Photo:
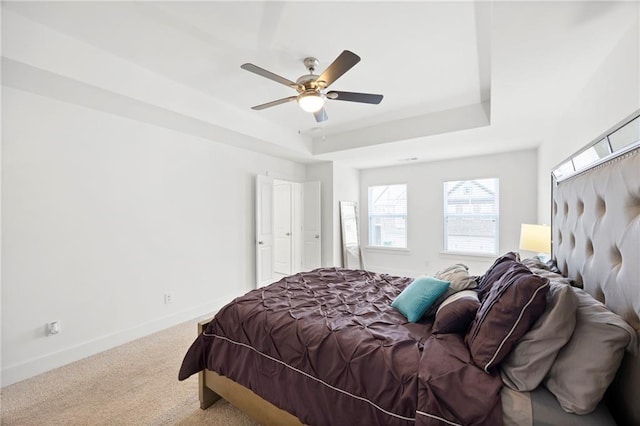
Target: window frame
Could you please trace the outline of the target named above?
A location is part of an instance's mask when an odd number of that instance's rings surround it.
[[[443,234],[442,254],[467,256],[486,257],[495,258],[500,251],[500,178],[497,176],[491,176],[489,177],[478,177],[470,178],[448,179],[442,181],[442,198],[443,217],[442,221],[443,227]],[[447,193],[447,184],[454,182],[480,181],[483,180],[496,180],[496,193],[494,197],[495,212],[493,215],[487,214],[483,214],[480,216],[491,216],[495,218],[494,232],[494,252],[484,251],[475,251],[455,250],[449,249],[448,226],[447,219],[453,215],[448,214],[449,199]],[[461,216],[466,216],[462,214]]]
[[[367,250],[378,250],[394,252],[407,252],[409,249],[409,234],[408,230],[409,226],[408,221],[408,189],[409,185],[405,182],[399,182],[401,183],[379,184],[367,185]],[[371,192],[371,188],[378,187],[390,187],[393,186],[405,186],[405,211],[404,215],[400,214],[380,214],[372,215]],[[372,228],[371,220],[372,216],[379,217],[395,217],[399,218],[404,217],[404,247],[378,245],[374,245],[371,232]]]

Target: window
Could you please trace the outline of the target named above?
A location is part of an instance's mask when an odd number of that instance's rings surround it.
[[[369,246],[400,248],[407,248],[407,231],[406,227],[407,211],[407,188],[406,184],[399,184],[397,185],[374,186],[368,188],[368,206],[369,228]]]
[[[498,247],[499,203],[498,178],[450,181],[444,183],[444,247],[445,251],[475,254],[485,254],[494,255],[498,253]]]

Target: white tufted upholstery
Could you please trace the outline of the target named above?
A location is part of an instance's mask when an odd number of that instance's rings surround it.
[[[553,253],[562,274],[576,280],[576,285],[583,288],[629,322],[636,331],[640,331],[640,148],[558,184],[553,203]]]
[[[552,208],[552,245],[553,255],[563,275],[575,280],[576,285],[583,288],[613,311],[625,319],[636,331],[640,333],[640,147],[559,183],[554,188]],[[613,412],[620,411],[625,423],[640,424],[640,409],[635,399],[640,393],[640,356],[627,355],[616,379],[610,389],[609,402]]]

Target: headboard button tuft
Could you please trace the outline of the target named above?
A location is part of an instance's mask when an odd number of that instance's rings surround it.
[[[627,202],[626,213],[630,222],[632,220],[640,216],[640,195],[635,194],[631,193]]]
[[[605,215],[606,211],[606,204],[604,198],[598,195],[596,198],[596,212],[599,218]]]
[[[622,260],[622,255],[618,247],[614,245],[615,246],[612,246],[610,251],[612,266],[614,267],[618,267],[622,264],[623,258]]]
[[[587,257],[589,257],[593,256],[594,252],[594,247],[591,239],[587,239],[586,244],[586,251]]]

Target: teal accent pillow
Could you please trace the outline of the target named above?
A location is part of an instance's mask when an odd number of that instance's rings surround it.
[[[393,301],[390,305],[401,313],[411,322],[417,322],[434,302],[443,295],[450,286],[450,282],[437,279],[433,277],[425,276],[420,276],[407,286]]]

